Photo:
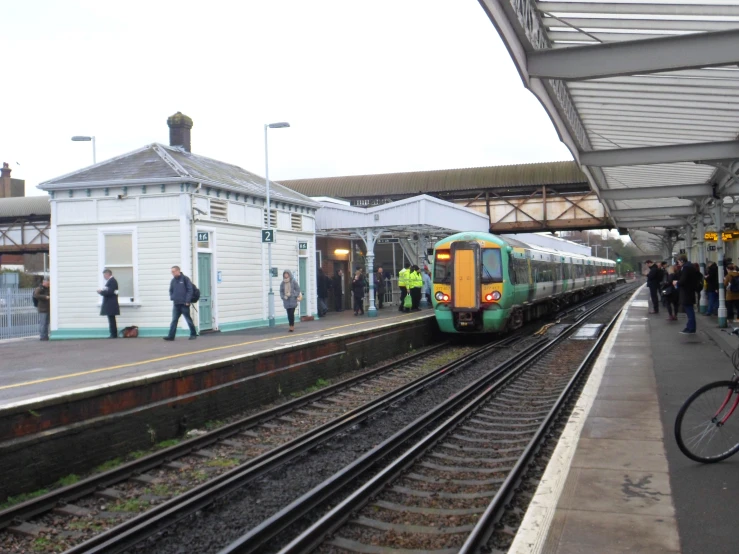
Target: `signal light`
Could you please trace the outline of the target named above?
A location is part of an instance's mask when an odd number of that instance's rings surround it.
[[[622,261],[622,257],[621,259],[620,257],[616,259],[617,263],[621,263]]]

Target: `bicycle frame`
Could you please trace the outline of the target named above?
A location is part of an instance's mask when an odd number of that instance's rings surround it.
[[[739,394],[736,395],[733,405],[728,413],[719,421],[718,420],[719,416],[728,404],[732,396],[737,392],[736,389],[739,384],[739,377],[735,371],[731,380],[736,385],[732,388],[730,388],[724,401],[714,415],[711,422],[717,423],[720,426],[724,424],[731,416],[739,405]]]

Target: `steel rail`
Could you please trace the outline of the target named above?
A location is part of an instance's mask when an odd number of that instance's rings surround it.
[[[0,512],[0,530],[43,513],[47,512],[62,504],[69,503],[94,493],[98,490],[116,485],[134,476],[154,469],[165,463],[182,457],[249,429],[342,390],[367,380],[448,346],[448,342],[444,342],[413,353],[398,360],[386,363],[374,369],[292,400],[288,402],[231,423],[202,435],[186,440],[178,444],[126,463],[100,474],[89,477],[71,485],[63,487],[11,507]]]
[[[212,503],[217,499],[272,471],[291,460],[306,453],[325,441],[383,411],[405,398],[429,386],[435,381],[453,373],[504,344],[521,338],[514,336],[484,346],[370,402],[356,408],[296,438],[273,449],[180,495],[67,550],[64,554],[118,553]]]
[[[502,516],[516,489],[522,480],[527,469],[568,400],[573,393],[577,385],[599,353],[603,345],[608,338],[623,310],[619,310],[608,324],[575,372],[525,449],[484,512],[478,520],[460,550],[458,554],[471,554],[481,552],[495,530],[495,525]]]
[[[337,493],[350,482],[359,479],[382,459],[432,424],[444,421],[437,429],[399,457],[375,477],[352,494],[281,552],[305,552],[317,546],[326,535],[336,530],[356,510],[411,464],[435,442],[434,438],[445,433],[451,424],[467,417],[470,412],[468,401],[475,405],[506,384],[574,332],[578,326],[607,304],[621,296],[620,292],[601,299],[600,303],[581,316],[574,325],[542,345],[536,343],[511,359],[499,365],[483,376],[467,386],[454,396],[410,424],[269,518],[220,551],[219,554],[243,554],[262,551],[264,545],[294,524],[311,511]],[[448,416],[462,405],[466,406],[456,414]]]
[[[533,344],[535,352],[524,359],[519,359],[506,370],[498,371],[497,367],[445,403],[464,406],[451,416],[447,416],[451,408],[439,413],[441,406],[435,410],[437,421],[444,420],[441,424],[357,489],[281,550],[279,554],[309,553],[325,540],[326,536],[338,530],[348,518],[416,462],[422,456],[459,423],[463,421],[482,404],[488,401],[491,394],[498,391],[528,368],[537,360],[571,335],[584,322],[606,305],[621,296],[622,292],[612,294],[580,317],[575,324],[543,345]],[[303,496],[277,514],[221,550],[218,554],[243,554],[258,551],[268,541],[297,521],[290,513],[304,514],[330,495],[321,490],[328,481],[337,480],[337,474]],[[362,477],[358,470],[351,475],[342,476],[342,482]],[[405,435],[420,419],[399,432]],[[383,447],[384,443],[364,455],[368,457]],[[363,463],[364,468],[374,466],[380,457],[372,463]],[[310,498],[313,494],[319,495],[318,503]],[[341,473],[345,472],[352,466],[347,466]],[[359,465],[355,461],[354,466],[359,470]]]

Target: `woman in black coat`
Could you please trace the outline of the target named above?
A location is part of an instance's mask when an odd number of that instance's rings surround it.
[[[364,277],[361,271],[357,269],[352,285],[352,289],[354,300],[354,315],[364,315],[363,305],[364,291]]]
[[[102,297],[102,302],[100,316],[108,316],[109,328],[110,334],[108,338],[118,338],[116,316],[120,315],[120,311],[118,299],[118,285],[117,281],[113,276],[111,270],[105,268],[103,275],[106,280],[105,286],[97,291]]]

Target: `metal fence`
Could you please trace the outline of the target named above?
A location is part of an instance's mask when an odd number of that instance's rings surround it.
[[[39,317],[37,309],[33,305],[33,289],[17,289],[7,288],[0,290],[0,340],[37,336],[39,331]]]

